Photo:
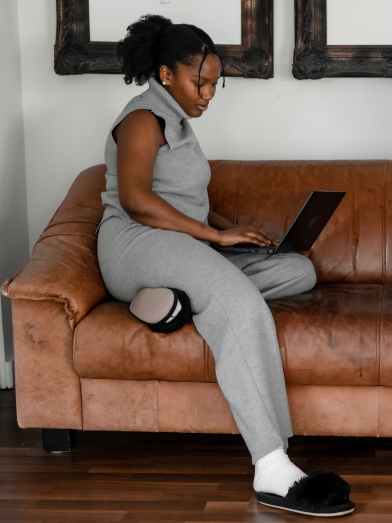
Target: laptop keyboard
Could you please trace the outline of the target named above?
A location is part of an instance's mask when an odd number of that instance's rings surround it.
[[[255,247],[259,249],[270,249],[274,247],[272,246],[263,246],[255,244],[256,243],[238,243],[233,245],[233,247],[250,248],[255,248]]]
[[[259,249],[270,249],[271,247],[271,245],[257,245],[257,243],[253,243],[252,242],[248,243],[236,243],[232,246],[235,247],[256,247]]]

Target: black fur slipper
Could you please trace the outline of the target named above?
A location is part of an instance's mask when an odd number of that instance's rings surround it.
[[[180,329],[192,318],[193,312],[191,309],[191,305],[189,297],[183,290],[175,288],[170,288],[173,292],[175,298],[172,307],[166,316],[157,323],[149,323],[145,322],[152,332],[171,333]],[[168,323],[165,322],[172,314],[176,306],[178,301],[180,301],[182,308],[178,314]]]
[[[285,497],[270,493],[258,492],[257,497],[259,503],[277,508],[296,512],[312,516],[331,517],[344,515],[352,512],[355,507],[355,503],[349,501],[350,485],[338,475],[332,471],[313,470],[308,473],[308,475],[295,482],[290,487]]]

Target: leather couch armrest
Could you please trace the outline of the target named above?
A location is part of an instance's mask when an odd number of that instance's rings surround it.
[[[97,248],[97,237],[94,233],[97,223],[62,223],[46,229],[36,243],[31,256],[27,263],[13,276],[5,281],[1,287],[1,295],[14,299],[47,300],[62,302],[67,313],[70,326],[72,330],[84,316],[97,305],[109,299],[110,295],[107,290],[102,278],[96,254]]]
[[[74,330],[70,328],[68,317],[61,303],[54,303],[50,300],[14,299],[12,303],[12,316],[14,339],[15,361],[16,401],[17,421],[20,428],[38,428],[71,429],[81,430],[83,428],[80,377],[76,374],[73,362],[73,346]]]

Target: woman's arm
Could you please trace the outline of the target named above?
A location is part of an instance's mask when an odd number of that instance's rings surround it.
[[[220,231],[207,224],[194,219],[184,214],[179,211],[158,195],[153,192],[138,192],[138,199],[133,200],[132,206],[123,206],[127,213],[135,220],[147,226],[187,233],[197,239],[210,241],[219,243]]]
[[[119,198],[122,207],[134,220],[147,226],[187,233],[197,239],[210,241],[223,245],[232,245],[236,243],[252,242],[262,246],[266,240],[274,240],[254,225],[237,226],[222,216],[210,210],[208,217],[210,223],[201,222],[183,214],[158,195],[152,192],[154,164],[160,147],[165,145],[166,140],[162,129],[156,117],[148,109],[138,109],[128,114],[118,125],[115,138],[117,142],[117,171]]]
[[[166,141],[159,123],[154,115],[146,109],[139,109],[128,114],[116,128],[117,150],[117,172],[119,196],[120,203],[124,209],[133,219],[147,226],[187,233],[195,238],[219,243],[220,231],[210,226],[183,214],[158,195],[152,192],[154,164],[160,147],[164,145]]]
[[[210,209],[208,216],[208,221],[209,225],[216,229],[221,230],[225,230],[230,229],[235,227],[237,226],[224,217],[215,212],[211,210]]]

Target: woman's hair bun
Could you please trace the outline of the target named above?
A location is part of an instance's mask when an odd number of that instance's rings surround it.
[[[202,55],[204,59],[207,54],[214,54],[220,57],[211,38],[202,29],[190,24],[173,24],[171,20],[157,14],[146,14],[127,27],[127,33],[124,39],[119,41],[116,49],[116,53],[121,62],[121,71],[124,75],[125,84],[131,84],[133,80],[140,86],[147,82],[150,76],[154,76],[160,82],[160,69],[162,65],[167,66],[176,76],[178,69],[178,63],[187,66],[192,66],[198,62],[197,57]]]
[[[143,36],[147,43],[150,40],[153,45],[158,43],[162,32],[168,27],[172,26],[173,24],[171,20],[160,15],[148,14],[140,17],[139,21],[132,24],[127,28],[129,35],[131,32],[133,26],[134,33]]]
[[[152,14],[147,14],[142,16],[136,21],[127,27],[127,33],[126,37],[118,42],[116,50],[116,54],[123,64],[122,71],[126,75],[124,79],[127,84],[131,83],[134,76],[138,85],[143,85],[148,79],[150,75],[160,38],[165,29],[173,25],[171,20],[160,15]]]

